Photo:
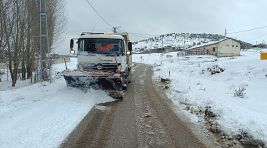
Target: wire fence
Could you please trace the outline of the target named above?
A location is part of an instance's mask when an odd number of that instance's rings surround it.
[[[194,55],[215,55],[215,53],[209,52],[205,50],[187,50],[183,51],[178,51],[177,53],[177,57],[189,56]]]

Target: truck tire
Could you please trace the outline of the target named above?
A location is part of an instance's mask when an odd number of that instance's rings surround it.
[[[127,83],[131,83],[131,79],[132,75],[130,70],[127,80]]]
[[[124,84],[122,87],[123,90],[127,90],[127,84]]]

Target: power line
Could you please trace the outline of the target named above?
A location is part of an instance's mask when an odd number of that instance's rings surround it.
[[[86,0],[87,2],[93,10],[103,21],[104,22],[109,26],[113,28],[113,25],[112,25],[99,13],[90,2],[89,0]]]
[[[146,36],[135,34],[128,33],[130,34],[137,37],[144,39],[145,39],[149,38]]]
[[[238,31],[234,32],[226,33],[229,34],[234,34],[246,32],[252,31],[260,29],[267,28],[267,26],[261,26],[263,27],[258,27],[245,30]]]
[[[264,35],[259,36],[256,38],[251,39],[250,42],[255,41],[261,38],[262,38],[267,35],[267,33],[262,34]]]
[[[148,36],[152,37],[153,35],[153,37],[156,36],[161,36],[159,35],[153,34],[149,34],[137,33],[127,32],[130,34],[142,36]]]

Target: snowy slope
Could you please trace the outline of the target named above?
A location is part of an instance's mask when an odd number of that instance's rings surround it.
[[[267,102],[266,98],[267,82],[267,61],[259,61],[259,51],[251,50],[242,52],[242,56],[233,58],[218,58],[211,56],[201,56],[181,57],[177,57],[176,53],[143,55],[136,55],[134,57],[134,62],[141,62],[154,65],[155,77],[169,77],[171,80],[171,87],[168,93],[170,98],[178,108],[183,108],[182,103],[187,103],[197,107],[202,107],[211,106],[212,109],[218,116],[216,120],[221,126],[224,131],[230,135],[234,135],[242,131],[246,131],[254,137],[267,143]],[[226,70],[223,72],[218,74],[212,75],[206,69],[214,65],[218,65]],[[233,92],[239,88],[246,88],[244,98],[234,97]]]
[[[112,98],[108,96],[102,91],[90,90],[86,92],[75,88],[66,87],[65,80],[61,77],[56,78],[52,84],[46,83],[41,83],[19,88],[2,91],[0,89],[0,147],[3,148],[14,147],[12,148],[20,147],[31,148],[41,147],[48,148],[57,147],[72,131],[95,104],[110,101],[112,101]],[[64,69],[64,64],[58,64],[53,67],[55,73]],[[72,59],[71,64],[68,64],[69,68],[74,68],[76,64],[76,59]]]
[[[212,41],[216,41],[220,39],[224,38],[224,37],[220,35],[210,34],[204,34],[206,33],[199,34],[179,33],[173,33],[169,34],[158,36],[151,38],[150,38],[136,42],[134,42],[134,51],[139,51],[153,49],[165,47],[174,47],[180,49],[182,49],[208,42]]]

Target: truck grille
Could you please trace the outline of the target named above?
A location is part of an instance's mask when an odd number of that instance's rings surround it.
[[[86,64],[82,64],[82,66],[84,70],[95,69],[117,69],[117,64],[118,66],[122,64],[118,63],[119,64],[114,63],[98,63],[96,64],[92,64],[88,65]]]

